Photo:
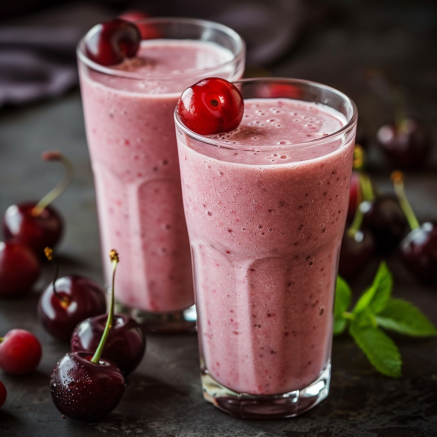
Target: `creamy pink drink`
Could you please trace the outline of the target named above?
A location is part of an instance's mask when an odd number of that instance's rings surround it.
[[[348,125],[348,118],[338,111],[325,105],[284,98],[245,99],[245,112],[241,126],[231,133],[206,138],[192,135],[179,126],[178,137],[184,204],[193,257],[200,343],[206,398],[228,398],[238,394],[237,403],[241,401],[240,394],[267,397],[306,389],[321,378],[329,385],[329,368],[333,318],[333,305],[338,256],[347,212],[354,139],[354,123],[347,135],[331,135]],[[220,408],[245,417],[285,417],[298,414],[321,400],[327,392],[309,405],[303,398],[294,401],[298,407],[287,406],[284,412],[260,411],[255,408],[245,414],[243,406],[236,407],[211,400]],[[225,394],[217,397],[217,387],[221,387]],[[314,396],[314,390],[305,397]]]
[[[181,92],[208,73],[229,79],[240,78],[244,67],[244,56],[236,62],[235,51],[211,40],[198,41],[194,39],[160,39],[143,41],[136,57],[109,68],[96,66],[80,56],[80,76],[87,135],[95,180],[102,247],[102,253],[106,254],[112,248],[117,248],[123,268],[118,271],[116,280],[117,298],[124,306],[154,313],[176,312],[186,309],[194,303],[189,243],[183,209],[176,141],[174,130],[173,111]],[[112,283],[110,267],[104,262],[106,284]],[[164,35],[166,27],[158,29]]]

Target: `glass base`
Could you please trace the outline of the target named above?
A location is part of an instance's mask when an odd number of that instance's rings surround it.
[[[212,378],[206,369],[202,371],[201,375],[204,397],[208,401],[218,408],[230,414],[241,418],[262,419],[274,419],[294,417],[314,407],[328,396],[331,373],[330,362],[327,366],[318,379],[305,388],[287,393],[276,395],[254,395],[235,392],[225,387]]]
[[[118,313],[126,314],[133,318],[142,326],[145,332],[161,334],[189,333],[193,333],[197,332],[196,328],[197,314],[195,304],[185,310],[165,313],[156,313],[148,312],[135,308],[129,307],[117,301],[115,303],[115,312]]]

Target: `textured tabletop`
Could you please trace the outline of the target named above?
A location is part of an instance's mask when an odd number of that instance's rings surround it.
[[[0,411],[0,437],[111,436],[184,437],[206,436],[241,437],[273,436],[292,437],[308,436],[313,437],[420,437],[437,436],[437,339],[416,340],[394,335],[404,361],[402,378],[398,380],[386,378],[376,373],[348,335],[333,339],[333,370],[330,396],[316,408],[295,419],[263,421],[241,420],[226,415],[203,400],[199,375],[197,340],[195,335],[167,336],[148,336],[146,356],[139,368],[128,378],[125,395],[116,410],[98,425],[90,425],[63,418],[51,402],[49,378],[56,361],[68,351],[68,347],[52,339],[42,328],[36,317],[36,304],[42,288],[50,281],[53,270],[47,265],[35,291],[23,300],[0,301],[0,335],[15,327],[32,330],[42,342],[44,351],[42,362],[35,373],[22,378],[0,374],[9,391],[7,403]],[[75,91],[56,101],[39,103],[23,108],[7,108],[0,110],[0,214],[12,203],[39,198],[58,182],[64,172],[59,164],[40,162],[40,152],[58,148],[73,160],[77,174],[74,183],[55,204],[65,217],[67,230],[59,251],[62,274],[81,273],[102,282],[101,262],[93,181],[86,143],[79,91]],[[429,56],[437,41],[405,25],[390,24],[386,15],[376,15],[371,7],[353,19],[339,18],[339,23],[317,29],[290,56],[271,68],[272,75],[304,78],[319,81],[340,89],[355,100],[371,136],[377,127],[390,119],[390,107],[369,90],[363,77],[364,68],[375,65],[388,65],[396,70],[407,89],[411,112],[433,124],[436,139],[437,103],[437,77],[436,60]],[[407,174],[407,191],[419,220],[437,219],[437,146],[427,170]],[[437,324],[437,289],[420,286],[400,264],[396,256],[387,259],[395,280],[394,295],[413,301]],[[370,156],[372,175],[383,190],[390,191],[389,174],[373,146]],[[353,288],[356,296],[371,280],[377,265],[376,259],[359,277]],[[366,31],[369,20],[376,20],[373,33]]]

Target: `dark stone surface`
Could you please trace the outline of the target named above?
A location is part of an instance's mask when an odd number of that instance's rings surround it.
[[[17,327],[31,330],[42,340],[44,351],[43,359],[36,373],[22,377],[13,377],[0,372],[0,378],[6,384],[9,394],[7,402],[0,412],[0,437],[111,436],[186,437],[208,436],[239,437],[277,436],[286,437],[426,437],[437,436],[437,339],[421,340],[395,336],[404,360],[402,379],[394,380],[377,374],[347,334],[334,339],[332,387],[328,399],[313,410],[295,419],[268,421],[239,420],[219,411],[203,400],[201,390],[196,336],[149,336],[146,357],[138,369],[129,377],[125,395],[118,407],[107,419],[95,426],[63,419],[52,403],[49,390],[49,377],[56,362],[69,349],[44,332],[36,317],[36,305],[39,294],[52,275],[51,266],[45,266],[43,275],[32,295],[17,301],[0,300],[0,334]],[[414,28],[412,18],[427,16],[428,9],[417,4],[408,10],[401,3],[394,15],[370,1],[367,8],[350,16],[345,2],[339,2],[341,12],[334,23],[317,28],[294,53],[272,69],[272,74],[316,80],[338,88],[356,100],[362,118],[368,123],[370,136],[391,116],[390,107],[371,92],[364,81],[363,69],[383,63],[394,68],[407,88],[411,111],[435,125],[437,118],[437,73],[435,56],[436,30],[424,32],[425,27]],[[41,198],[63,175],[61,165],[39,161],[40,152],[56,148],[66,153],[74,162],[77,172],[75,182],[55,204],[66,218],[67,230],[59,251],[62,273],[82,273],[102,282],[100,252],[93,183],[85,137],[79,93],[74,92],[57,101],[37,104],[19,109],[10,108],[0,111],[0,214],[12,203]],[[407,174],[407,192],[420,220],[437,219],[437,146],[426,171]],[[394,295],[413,301],[437,324],[437,288],[419,286],[394,255],[388,261],[395,278]],[[370,154],[372,173],[382,190],[391,191],[388,174],[373,144]],[[371,280],[377,266],[377,260],[361,274],[353,287],[358,294]]]

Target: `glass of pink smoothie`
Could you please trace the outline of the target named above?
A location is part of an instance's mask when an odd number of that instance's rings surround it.
[[[96,190],[102,252],[106,254],[112,247],[118,250],[122,265],[116,278],[118,311],[127,311],[145,324],[146,328],[161,332],[192,330],[195,326],[196,314],[194,303],[190,249],[183,208],[176,140],[174,129],[173,111],[181,92],[188,86],[206,76],[215,76],[233,80],[241,78],[244,70],[245,52],[244,43],[239,35],[225,26],[211,22],[191,19],[158,18],[139,21],[140,26],[147,25],[158,38],[142,40],[137,56],[114,66],[106,67],[95,63],[86,56],[83,38],[78,47],[78,62],[87,137],[91,158]],[[104,262],[106,286],[111,283],[110,265]]]
[[[196,134],[185,127],[175,112],[184,206],[190,241],[194,273],[203,390],[205,398],[219,408],[233,415],[249,418],[273,418],[292,417],[313,407],[327,396],[329,388],[334,295],[340,246],[346,218],[357,116],[355,104],[339,91],[317,83],[291,79],[249,79],[236,82],[245,99],[245,113],[241,124],[234,132],[206,137]]]

